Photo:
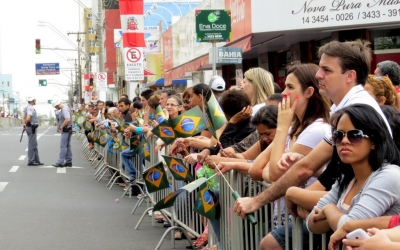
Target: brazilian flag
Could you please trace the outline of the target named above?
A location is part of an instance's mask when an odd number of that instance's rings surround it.
[[[172,143],[177,137],[175,132],[168,122],[169,121],[165,120],[162,122],[157,126],[153,129],[152,128],[152,133],[154,134],[158,137],[165,142],[166,145],[168,145]]]
[[[88,120],[87,119],[84,123],[84,129],[87,131],[91,131],[92,129],[92,123]]]
[[[109,139],[109,134],[105,132],[101,132],[98,140],[98,144],[103,147],[105,147],[106,146]]]
[[[194,211],[202,215],[211,220],[215,220],[218,213],[216,208],[218,204],[218,202],[215,195],[208,189],[207,184],[206,185],[205,183],[200,186],[196,201],[195,202],[193,210]]]
[[[217,130],[221,128],[227,121],[225,115],[220,106],[217,100],[214,95],[213,93],[207,103],[207,105],[208,109],[207,109],[210,121],[212,126],[214,130]]]
[[[129,147],[129,145],[125,142],[126,141],[120,140],[119,144],[118,151],[122,153],[125,149]]]
[[[83,127],[83,125],[86,120],[86,116],[85,116],[81,114],[80,115],[76,117],[76,121],[75,122],[79,127]]]
[[[92,132],[93,137],[93,141],[98,144],[99,144],[100,132],[99,130],[96,130]]]
[[[146,186],[149,193],[151,193],[167,188],[169,188],[169,183],[165,172],[164,167],[162,162],[159,162],[154,165],[143,172],[143,178],[145,181]]]
[[[181,158],[176,158],[163,155],[163,157],[165,161],[168,168],[173,176],[176,180],[189,181],[193,181],[194,179],[189,170],[185,165]]]
[[[184,189],[179,189],[174,192],[168,195],[168,196],[161,200],[154,206],[153,211],[158,211],[162,209],[164,209],[173,206],[174,203],[179,194],[180,194],[186,190]]]
[[[178,136],[176,137],[182,137],[184,138],[192,136],[200,132],[205,129],[206,129],[206,124],[204,120],[202,111],[201,110],[198,106],[196,106],[175,118],[170,120],[169,123]]]
[[[146,159],[144,160],[150,161],[150,144],[149,146],[148,142],[144,142],[143,145],[143,157]]]
[[[130,142],[129,147],[130,145],[130,150],[135,152],[138,151],[140,144],[140,140],[139,136],[134,136],[130,138]]]
[[[157,123],[160,124],[165,120],[166,120],[166,117],[160,105],[156,108],[155,112],[155,116],[154,116]]]

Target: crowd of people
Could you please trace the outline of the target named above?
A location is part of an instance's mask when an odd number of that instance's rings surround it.
[[[112,122],[119,118],[129,125],[123,133],[125,138],[136,136],[147,138],[156,136],[150,131],[161,123],[155,118],[156,110],[161,109],[168,121],[197,106],[202,110],[206,109],[212,94],[216,97],[228,122],[214,133],[207,129],[191,137],[177,138],[166,151],[162,151],[166,144],[162,139],[157,140],[155,152],[171,155],[180,155],[193,168],[197,163],[204,164],[218,172],[236,171],[248,175],[254,180],[271,182],[271,186],[253,197],[238,198],[232,211],[244,219],[249,214],[272,202],[276,203],[273,219],[275,228],[260,241],[260,249],[285,249],[285,226],[292,228],[291,219],[286,226],[279,222],[284,215],[284,210],[278,210],[278,204],[285,204],[293,217],[301,217],[304,221],[303,239],[304,247],[308,250],[309,232],[313,233],[314,247],[322,246],[321,234],[327,233],[330,238],[329,249],[333,250],[343,243],[347,249],[376,249],[383,246],[387,249],[394,249],[400,245],[399,229],[400,221],[400,139],[399,135],[400,121],[400,66],[391,60],[377,63],[375,71],[371,71],[371,53],[368,42],[358,40],[345,42],[331,41],[318,49],[319,64],[300,64],[292,66],[287,72],[284,90],[280,89],[269,72],[261,68],[252,68],[244,73],[244,78],[239,85],[228,90],[222,77],[213,77],[208,84],[201,83],[187,89],[182,93],[177,93],[172,88],[157,91],[146,90],[131,101],[125,94],[116,104],[110,101],[86,104],[86,118],[91,124],[85,128],[90,147],[94,147],[90,132],[97,128],[102,129],[109,128],[113,149],[118,142],[117,132]],[[127,148],[121,154],[123,167],[129,176],[129,183],[137,178],[136,153]],[[366,230],[370,236],[367,240],[346,239],[347,234],[359,228]],[[209,225],[205,225],[204,231],[194,242],[193,248],[204,248],[207,244]],[[219,243],[221,231],[219,220],[208,220]],[[289,230],[289,249],[291,249],[292,230]],[[219,249],[218,244],[204,249]],[[140,194],[140,189],[132,189],[133,193]],[[215,196],[220,196],[217,190]]]

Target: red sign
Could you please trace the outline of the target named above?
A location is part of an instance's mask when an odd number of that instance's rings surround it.
[[[138,49],[134,48],[130,48],[126,53],[126,56],[127,60],[133,63],[135,63],[139,61],[141,59],[142,55],[140,51]]]

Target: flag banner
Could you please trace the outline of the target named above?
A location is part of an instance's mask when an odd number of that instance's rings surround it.
[[[143,0],[119,0],[119,4],[121,24],[122,33],[123,41],[123,48],[132,47],[146,47],[144,35],[144,17],[143,13],[144,9],[144,5]]]
[[[205,122],[203,118],[203,114],[198,105],[175,118],[169,121],[170,125],[174,128],[174,130],[178,135],[178,137],[189,137],[200,132],[206,128],[206,126]]]
[[[169,188],[169,183],[165,172],[164,167],[162,162],[159,162],[154,165],[148,169],[143,172],[143,178],[145,181],[146,187],[149,193],[151,193],[167,188]]]
[[[84,123],[86,120],[86,116],[85,116],[81,114],[82,115],[79,115],[76,119],[76,124],[81,127],[82,127]]]
[[[106,132],[102,131],[100,134],[99,138],[99,142],[98,144],[103,147],[105,147],[106,146],[109,139],[109,134]]]
[[[121,140],[119,142],[118,151],[122,153],[125,149],[129,148],[129,146],[125,141]]]
[[[179,194],[180,194],[186,190],[182,189],[179,189],[174,192],[168,195],[168,196],[161,200],[154,206],[153,211],[159,211],[159,210],[167,208],[173,206],[174,203]]]
[[[182,193],[184,191],[186,191],[190,193],[203,184],[207,182],[207,179],[205,178],[201,178],[188,184],[181,188],[170,194],[166,197],[158,202],[154,207],[153,211],[155,211],[169,207],[173,206],[174,203],[178,195]]]
[[[200,187],[194,206],[193,211],[194,211],[202,215],[211,220],[213,220],[217,219],[216,216],[216,207],[218,203],[217,200],[216,196],[208,189],[207,184],[203,183]]]
[[[86,120],[83,125],[84,125],[84,129],[87,131],[91,131],[92,129],[92,123],[88,120]]]
[[[145,159],[146,160],[150,162],[150,147],[148,143],[146,142],[144,142],[143,145],[143,156]]]
[[[162,122],[153,129],[152,128],[152,133],[154,134],[162,140],[163,140],[166,145],[168,145],[172,143],[177,137],[174,130],[173,129],[168,122],[168,120],[165,120]]]
[[[134,152],[137,152],[139,149],[140,144],[140,140],[139,136],[134,136],[130,138],[130,150]]]
[[[166,121],[166,117],[160,105],[158,106],[157,107],[155,111],[155,119],[158,124],[161,124],[165,119]]]
[[[93,141],[98,144],[99,144],[100,132],[99,130],[95,130],[94,132],[93,130]]]
[[[219,129],[223,126],[224,126],[227,121],[223,111],[222,110],[217,100],[214,95],[215,94],[211,94],[211,96],[208,102],[207,103],[209,117],[213,128],[215,131]]]
[[[194,179],[189,170],[185,165],[181,158],[176,158],[163,155],[163,157],[165,161],[168,168],[173,176],[176,180],[189,181],[193,181]]]

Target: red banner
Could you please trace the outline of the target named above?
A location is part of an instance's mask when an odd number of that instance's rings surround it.
[[[119,0],[120,15],[123,40],[123,48],[130,47],[146,47],[144,36],[144,14],[143,16],[144,5],[143,0]]]

